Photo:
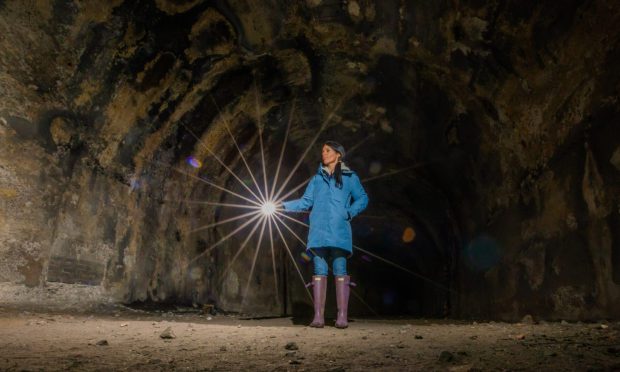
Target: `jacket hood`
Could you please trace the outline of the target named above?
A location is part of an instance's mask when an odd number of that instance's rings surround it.
[[[350,174],[354,172],[343,162],[341,162],[341,170],[343,174]],[[322,171],[329,175],[329,171],[328,168],[321,163],[319,163],[318,173],[321,174]]]

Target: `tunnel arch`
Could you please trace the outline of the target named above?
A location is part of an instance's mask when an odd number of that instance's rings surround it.
[[[617,103],[618,59],[617,11],[603,1],[555,3],[483,4],[479,1],[424,3],[360,1],[350,7],[331,1],[256,3],[221,1],[120,0],[106,3],[62,1],[41,2],[28,6],[16,1],[1,1],[0,80],[4,96],[0,106],[0,248],[0,279],[8,285],[42,288],[49,283],[63,284],[65,300],[80,285],[93,290],[93,301],[220,302],[223,283],[212,280],[219,266],[206,260],[200,270],[181,271],[177,266],[217,240],[215,235],[187,235],[199,224],[225,220],[215,208],[195,208],[178,202],[179,197],[223,201],[221,190],[198,186],[197,175],[229,187],[239,187],[198,142],[206,142],[236,172],[245,168],[228,138],[224,123],[228,119],[252,166],[259,166],[256,124],[260,117],[269,161],[277,159],[292,104],[296,102],[295,124],[286,141],[293,154],[301,154],[333,112],[318,141],[334,137],[355,150],[347,161],[364,178],[394,173],[367,183],[372,200],[368,215],[389,216],[387,225],[363,216],[355,221],[356,240],[385,250],[389,256],[450,289],[449,296],[425,280],[399,276],[390,284],[397,288],[393,309],[383,303],[382,286],[369,280],[373,275],[355,255],[350,264],[359,272],[360,291],[367,288],[370,301],[385,314],[413,311],[414,315],[495,318],[514,321],[532,313],[551,319],[590,319],[616,315],[620,300],[617,257],[618,147],[614,124],[620,116]],[[286,314],[306,304],[291,267],[280,271],[292,285],[282,289]],[[300,182],[317,170],[314,147],[294,177]],[[404,229],[416,232],[410,249],[400,250]],[[287,172],[295,166],[296,157],[286,157]],[[190,156],[201,164],[199,171],[187,162]],[[423,300],[408,306],[407,299],[420,295]],[[253,92],[260,92],[259,115]],[[473,262],[487,254],[488,263]],[[358,303],[356,311],[368,311]]]

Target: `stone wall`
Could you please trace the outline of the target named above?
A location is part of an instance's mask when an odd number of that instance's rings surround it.
[[[619,66],[617,25],[620,9],[609,1],[406,2],[400,1],[170,1],[166,0],[106,1],[45,0],[30,2],[0,0],[0,281],[37,288],[59,283],[90,287],[105,301],[200,303],[213,302],[226,309],[239,312],[254,250],[243,252],[230,272],[223,273],[243,239],[231,240],[215,250],[204,251],[239,225],[235,223],[196,232],[197,228],[226,218],[222,209],[180,201],[235,202],[235,198],[197,179],[246,191],[212,156],[216,155],[248,181],[243,161],[228,133],[229,128],[253,168],[260,168],[259,133],[264,135],[267,160],[272,164],[278,159],[290,112],[295,108],[285,161],[285,173],[290,171],[334,108],[338,108],[319,140],[337,138],[353,151],[346,161],[364,178],[392,174],[366,183],[372,207],[354,223],[357,243],[419,274],[414,276],[377,261],[367,265],[357,253],[350,266],[371,306],[387,314],[405,310],[417,315],[518,319],[527,313],[546,318],[586,319],[617,316],[620,304],[619,211],[620,143],[617,137]],[[306,296],[280,246],[279,284],[276,288],[269,254],[260,255],[247,300],[251,312],[267,314],[290,311]],[[316,170],[316,144],[295,175],[295,185]],[[415,241],[400,240],[404,228],[415,229]],[[189,155],[201,162],[199,169],[187,165]],[[352,306],[361,313],[370,311],[359,302]]]

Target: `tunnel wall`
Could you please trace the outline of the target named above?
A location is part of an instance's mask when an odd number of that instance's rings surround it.
[[[91,1],[49,0],[26,5],[17,1],[0,1],[0,206],[0,275],[4,299],[29,297],[35,303],[49,297],[78,304],[85,301],[170,301],[184,304],[214,302],[239,311],[239,279],[215,280],[231,254],[206,254],[193,266],[188,262],[228,230],[189,234],[198,224],[217,221],[216,210],[169,202],[187,199],[225,200],[221,193],[160,165],[173,166],[222,183],[235,184],[198,142],[203,141],[238,169],[243,169],[223,125],[229,122],[249,153],[257,153],[256,116],[267,123],[268,158],[276,159],[292,97],[298,97],[298,122],[288,141],[301,153],[333,106],[343,102],[327,133],[351,146],[364,143],[350,160],[362,177],[372,176],[371,161],[381,162],[384,170],[416,168],[368,185],[372,214],[396,218],[405,213],[428,237],[411,244],[416,253],[411,268],[449,289],[449,296],[425,286],[428,296],[446,297],[447,315],[515,320],[527,314],[553,319],[617,318],[620,304],[619,200],[620,158],[618,119],[619,10],[609,1],[534,2],[512,1],[489,4],[477,1],[448,2],[348,1],[265,2],[227,1]],[[272,295],[268,261],[258,267],[254,306],[256,313],[277,313],[282,308],[262,300]],[[253,92],[256,80],[265,97],[257,116]],[[184,160],[191,154],[206,164],[200,171],[189,169]],[[253,257],[244,255],[237,269],[240,274]],[[430,267],[447,267],[446,273],[425,272]],[[306,173],[316,169],[312,159],[304,163]]]

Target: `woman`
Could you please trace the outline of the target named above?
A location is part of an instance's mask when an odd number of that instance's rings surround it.
[[[344,147],[335,141],[326,141],[322,148],[322,163],[319,167],[317,174],[311,179],[301,199],[283,202],[282,209],[294,212],[312,210],[310,214],[310,225],[307,248],[313,256],[314,274],[311,285],[313,286],[314,318],[310,326],[320,328],[324,327],[324,310],[328,269],[328,260],[332,260],[332,268],[336,282],[336,292],[338,312],[335,327],[340,328],[346,328],[348,324],[347,316],[350,280],[346,270],[347,258],[352,255],[352,235],[350,223],[351,219],[365,209],[368,203],[368,198],[358,176],[342,162],[345,152]]]

